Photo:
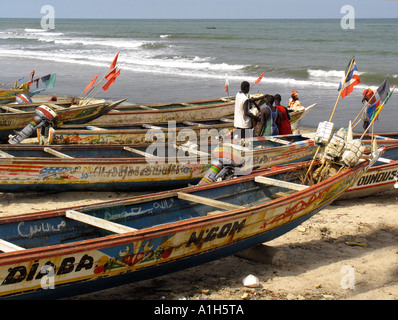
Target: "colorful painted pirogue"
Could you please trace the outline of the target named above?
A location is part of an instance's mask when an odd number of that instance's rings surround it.
[[[144,105],[123,105],[95,120],[89,123],[96,126],[109,125],[129,125],[133,124],[138,125],[147,124],[166,123],[169,121],[192,121],[217,119],[234,114],[235,97],[230,97],[226,98],[219,98],[213,99],[173,103]],[[296,122],[307,109],[309,110],[315,105],[312,105],[304,110],[292,113],[291,118],[292,123]],[[265,103],[265,98],[257,101],[257,104],[260,106]],[[257,94],[250,97],[258,98],[263,95]]]
[[[0,104],[6,104],[15,101],[16,96],[23,92],[23,90],[21,89],[4,89],[0,88]]]
[[[300,184],[307,171],[309,163],[299,163],[295,167],[275,168],[259,175],[251,175],[210,184],[97,204],[0,218],[1,249],[0,258],[0,295],[4,298],[57,298],[69,295],[74,295],[142,280],[198,265],[223,257],[268,241],[286,233],[324,208],[332,202],[361,177],[368,167],[369,161],[364,161],[350,169],[344,168],[335,175],[311,186]]]
[[[141,148],[122,145],[78,145],[45,147],[37,145],[0,145],[0,192],[8,192],[86,190],[137,190],[161,188],[172,188],[185,186],[189,183],[197,183],[211,164],[213,151],[218,145],[206,144],[200,145],[197,149],[182,145],[172,145],[168,144],[154,144]],[[316,149],[313,140],[293,135],[278,139],[262,137],[254,138],[251,148],[230,144],[224,144],[226,150],[245,155],[247,166],[264,167],[300,160],[305,160],[312,156]]]
[[[397,179],[398,181],[398,144],[392,144],[388,145],[384,145],[385,151],[382,158],[381,156],[376,163],[365,173],[342,195],[341,199],[346,199],[358,197],[362,197],[376,194],[380,192],[394,190],[394,185],[398,186]]]
[[[205,120],[219,118],[234,114],[234,97],[228,98],[221,98],[173,103],[137,105],[126,105],[120,106],[106,116],[105,115],[89,123],[96,126],[107,125],[117,125],[117,126],[134,124],[135,125],[163,123],[170,121],[190,121]],[[260,105],[264,103],[265,99],[256,102]],[[262,95],[256,95],[257,98]]]
[[[57,115],[57,125],[68,124],[77,124],[86,123],[105,114],[123,102],[125,100],[120,100],[115,102],[106,102],[94,103],[82,106],[72,106],[64,107],[55,105],[48,102],[44,105],[49,105],[53,108]],[[0,142],[4,143],[8,141],[9,135],[13,134],[17,131],[22,129],[34,119],[35,115],[36,104],[31,105],[0,105]]]
[[[181,121],[177,122],[172,121],[164,123],[154,123],[150,122],[135,126],[131,125],[122,127],[119,125],[109,125],[93,126],[93,125],[65,126],[56,129],[52,128],[41,128],[38,134],[40,144],[47,145],[78,144],[139,144],[146,143],[150,137],[147,133],[150,128],[152,133],[160,130],[163,134],[156,136],[158,142],[167,141],[169,132],[175,130],[177,135],[181,132],[181,134],[193,132],[198,140],[203,129],[213,129],[214,135],[222,135],[234,128],[233,123],[233,117],[218,117],[214,119]],[[315,104],[302,111],[291,113],[291,124],[294,125],[299,123],[302,118]]]
[[[198,141],[200,138],[200,133],[206,130],[211,130],[213,138],[217,139],[220,136],[226,136],[233,127],[233,118],[220,118],[222,119],[177,122],[172,121],[168,123],[150,124],[146,124],[135,126],[126,126],[122,127],[106,126],[99,127],[90,125],[67,125],[57,129],[45,127],[39,128],[37,134],[38,140],[41,145],[55,145],[78,144],[134,144],[149,144],[154,142],[154,138],[158,142],[167,142],[169,134],[180,136],[184,135],[188,136],[193,134]]]

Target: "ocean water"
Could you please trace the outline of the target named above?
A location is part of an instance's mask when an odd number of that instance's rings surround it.
[[[229,80],[230,96],[240,90],[240,83],[246,80],[252,83],[265,71],[263,79],[251,89],[251,93],[282,94],[282,104],[286,105],[292,90],[297,90],[303,105],[318,104],[300,124],[307,127],[316,127],[319,121],[329,120],[338,96],[338,85],[349,61],[354,55],[360,74],[361,82],[350,95],[340,100],[332,120],[336,126],[347,126],[349,120],[353,120],[362,108],[361,98],[363,90],[369,87],[376,89],[388,75],[391,87],[398,83],[398,19],[376,20],[356,20],[354,29],[341,29],[340,20],[100,20],[56,19],[55,29],[46,31],[41,28],[39,19],[0,19],[0,83],[7,86],[24,76],[27,80],[31,71],[35,70],[35,78],[56,72],[57,79],[55,88],[45,90],[46,94],[80,96],[85,87],[96,74],[104,75],[117,52],[121,52],[117,63],[122,73],[107,93],[100,91],[96,97],[111,99],[126,98],[129,102],[145,104],[213,98],[228,95],[224,90],[226,74]],[[398,97],[394,94],[384,108],[375,129],[380,132],[398,131]],[[355,130],[360,132],[362,128],[358,126]]]

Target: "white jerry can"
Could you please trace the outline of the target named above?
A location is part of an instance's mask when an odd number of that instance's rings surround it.
[[[341,162],[343,162],[346,166],[351,167],[355,165],[359,160],[361,156],[365,150],[365,146],[363,144],[361,140],[357,139],[356,140],[352,140],[347,142],[342,156],[341,158]]]
[[[327,145],[332,137],[334,129],[334,124],[331,122],[324,121],[319,123],[316,134],[315,133],[314,142],[318,145],[323,146]]]
[[[325,149],[325,151],[326,155],[332,158],[339,158],[342,154],[344,149],[346,132],[344,128],[340,128],[333,136],[329,143],[327,145]]]

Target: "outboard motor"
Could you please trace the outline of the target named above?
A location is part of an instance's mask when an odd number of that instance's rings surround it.
[[[202,185],[215,182],[220,181],[231,179],[235,177],[235,169],[243,166],[244,162],[238,164],[231,160],[222,158],[220,159],[215,159],[212,164],[200,181],[197,185]]]
[[[16,101],[18,104],[31,103],[32,103],[32,99],[30,97],[27,93],[22,93],[16,96]]]
[[[49,107],[45,105],[41,105],[34,110],[36,114],[34,118],[25,128],[18,132],[14,135],[9,135],[9,144],[19,144],[25,139],[31,136],[36,129],[41,127],[45,125],[50,125],[54,121],[57,116],[56,112]]]

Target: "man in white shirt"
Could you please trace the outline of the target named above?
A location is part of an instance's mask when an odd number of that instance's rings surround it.
[[[241,84],[241,91],[236,94],[235,104],[234,119],[235,134],[237,134],[242,139],[246,139],[246,130],[253,128],[252,123],[252,119],[259,123],[260,117],[250,112],[251,104],[252,102],[260,112],[259,106],[255,103],[255,99],[251,99],[247,96],[250,90],[250,83],[244,80]]]

